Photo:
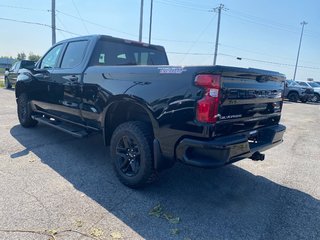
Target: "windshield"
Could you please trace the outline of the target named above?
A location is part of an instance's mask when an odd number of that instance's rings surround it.
[[[292,80],[289,80],[288,83],[290,86],[295,86],[300,87],[300,85],[296,82]]]

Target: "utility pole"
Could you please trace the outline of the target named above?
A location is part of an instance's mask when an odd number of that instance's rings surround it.
[[[218,51],[219,39],[220,27],[221,11],[223,10],[227,10],[224,6],[224,4],[220,4],[219,7],[215,8],[214,9],[215,12],[218,12],[218,16],[217,31],[216,38],[215,49],[214,56],[213,65],[216,65]]]
[[[139,35],[139,42],[142,42],[142,38],[143,22],[143,14],[144,0],[141,0],[140,16],[140,20]]]
[[[293,79],[295,82],[297,67],[298,67],[298,63],[299,59],[300,51],[302,40],[303,33],[304,31],[304,26],[308,23],[304,21],[302,23],[301,21],[302,29],[300,39],[298,50],[296,62],[294,73]]]
[[[56,30],[55,15],[56,10],[55,9],[55,0],[52,0],[51,18],[52,26],[52,44],[53,46],[56,42]]]
[[[153,0],[151,0],[150,15],[150,20],[149,25],[150,23],[149,28],[149,44],[151,44],[151,39],[152,27],[153,13]]]

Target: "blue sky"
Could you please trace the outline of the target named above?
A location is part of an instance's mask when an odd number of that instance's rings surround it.
[[[228,10],[222,12],[219,52],[217,63],[223,65],[260,68],[278,71],[284,73],[290,79],[293,75],[301,28],[300,22],[304,20],[309,23],[305,27],[305,32],[302,43],[297,79],[305,80],[309,78],[320,79],[320,46],[320,0],[258,0],[223,0],[219,1],[211,0],[154,0],[154,12],[152,42],[165,46],[168,53],[170,63],[174,65],[208,65],[212,64],[217,21],[217,13],[209,11],[223,2]],[[57,10],[57,27],[68,32],[57,31],[57,41],[78,35],[97,34],[103,34],[138,40],[140,0],[56,0]],[[0,44],[0,55],[7,55],[16,56],[19,51],[32,52],[41,55],[51,46],[51,29],[47,27],[0,20],[1,37]],[[25,21],[42,23],[50,25],[51,21],[50,16],[51,0],[12,0],[8,1],[0,0],[1,18],[7,18]],[[144,41],[148,42],[150,0],[145,0],[143,33]],[[237,60],[238,56],[243,60]]]

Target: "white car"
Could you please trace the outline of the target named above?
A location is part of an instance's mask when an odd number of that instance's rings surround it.
[[[306,87],[312,87],[314,90],[314,98],[310,99],[314,102],[320,102],[320,85],[318,83],[310,81],[295,81],[300,85]]]

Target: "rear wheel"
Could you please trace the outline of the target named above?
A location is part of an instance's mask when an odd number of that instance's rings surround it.
[[[31,114],[32,113],[29,101],[27,94],[23,93],[18,97],[17,104],[17,108],[18,118],[21,125],[26,128],[30,128],[36,126],[38,122],[36,120],[32,119]]]
[[[315,93],[313,97],[311,99],[312,102],[320,102],[320,95],[317,93]]]
[[[110,148],[113,161],[114,168],[119,179],[123,184],[129,187],[134,188],[142,187],[148,183],[152,182],[156,176],[153,164],[152,139],[152,129],[146,124],[142,122],[134,121],[124,123],[117,127],[112,136]]]
[[[12,87],[12,86],[9,81],[7,77],[5,77],[4,82],[5,88],[7,89],[11,89]]]
[[[298,93],[294,92],[290,92],[292,93],[289,93],[288,97],[289,101],[293,102],[297,102],[299,100],[299,96]]]

